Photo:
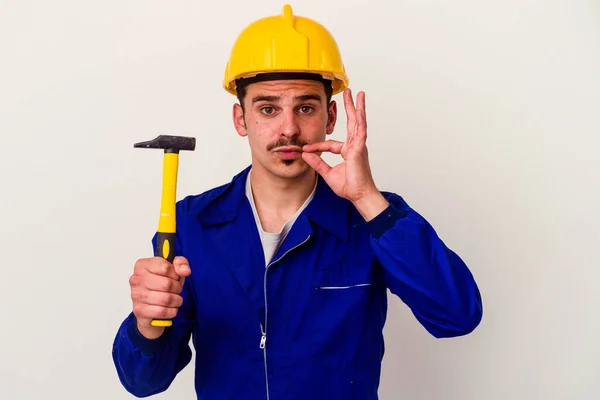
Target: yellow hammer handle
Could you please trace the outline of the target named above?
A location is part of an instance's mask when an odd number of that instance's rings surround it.
[[[178,169],[178,152],[164,152],[162,191],[160,213],[158,228],[157,241],[155,255],[163,258],[172,263],[174,259],[175,251],[176,217],[176,193]],[[172,320],[155,319],[151,321],[151,326],[167,327],[172,325]]]

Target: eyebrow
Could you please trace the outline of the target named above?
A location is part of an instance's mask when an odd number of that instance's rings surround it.
[[[253,104],[261,101],[272,102],[276,102],[280,100],[281,98],[278,96],[256,95],[258,96],[253,97],[252,102]]]
[[[252,100],[252,104],[254,104],[261,101],[272,102],[277,102],[281,100],[281,96],[256,95],[258,96],[253,97]],[[294,100],[303,101],[312,100],[321,101],[321,96],[317,94],[308,94],[304,95],[298,96]]]

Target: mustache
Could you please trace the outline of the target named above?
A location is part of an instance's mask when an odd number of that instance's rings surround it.
[[[307,144],[308,143],[298,138],[294,137],[294,138],[287,139],[289,138],[283,138],[276,141],[272,143],[267,146],[267,151],[270,151],[277,148],[287,146],[296,146],[301,147]]]

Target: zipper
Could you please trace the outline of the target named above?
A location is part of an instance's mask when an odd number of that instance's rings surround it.
[[[267,370],[266,344],[266,332],[263,327],[262,323],[260,324],[261,332],[261,338],[259,347],[261,348],[263,352],[264,366],[265,380],[266,386],[266,394],[267,400],[269,400],[269,386]]]
[[[261,324],[261,334],[262,334],[261,338],[260,345],[259,344],[260,349],[264,349],[266,344],[266,334],[263,329],[262,322]]]
[[[297,248],[305,243],[310,239],[311,235],[309,235],[305,240],[293,247],[288,250],[276,260],[271,262],[266,266],[264,276],[264,290],[265,312],[265,322],[264,329],[262,323],[260,324],[261,330],[261,338],[259,347],[263,350],[264,364],[265,377],[266,389],[266,399],[269,400],[269,391],[268,370],[267,366],[266,345],[268,320],[267,283],[267,275],[269,267],[275,264],[285,257],[288,253]]]

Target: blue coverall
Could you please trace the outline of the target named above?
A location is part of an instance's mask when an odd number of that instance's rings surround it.
[[[249,166],[226,184],[198,195],[189,196],[177,203],[177,253],[188,258],[192,272],[186,279],[182,293],[184,302],[172,324],[159,339],[148,340],[138,332],[133,313],[126,317],[118,331],[113,346],[113,358],[119,378],[126,389],[140,398],[167,390],[176,375],[191,361],[190,336],[195,349],[195,388],[199,400],[377,400],[384,345],[382,332],[387,314],[387,290],[400,298],[429,333],[438,339],[466,335],[477,327],[482,317],[482,300],[472,273],[458,255],[445,245],[428,222],[395,193],[382,192],[391,205],[373,220],[366,223],[350,202],[335,195],[320,177],[314,198],[299,216],[280,249],[266,267],[255,220],[244,190]]]

